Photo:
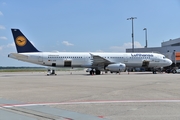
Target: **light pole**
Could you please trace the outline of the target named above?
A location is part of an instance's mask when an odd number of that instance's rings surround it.
[[[133,20],[138,18],[136,17],[130,17],[132,18],[127,18],[127,20],[132,20],[132,52],[134,52],[134,35],[133,24]]]
[[[176,68],[176,50],[174,50],[174,62]]]
[[[147,28],[142,29],[145,30],[145,44],[146,42],[145,48],[147,48]]]

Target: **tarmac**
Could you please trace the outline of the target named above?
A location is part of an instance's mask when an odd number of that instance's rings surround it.
[[[129,75],[126,71],[119,74],[109,74],[111,73],[100,75],[89,75],[84,71],[58,71],[56,76],[46,76],[46,72],[0,72],[0,120],[179,120],[180,118],[180,74],[173,74],[161,73],[153,74],[150,72],[131,72]]]

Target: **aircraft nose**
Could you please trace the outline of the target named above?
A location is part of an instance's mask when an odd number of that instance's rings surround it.
[[[171,65],[172,63],[173,62],[169,59],[167,59],[168,64]]]

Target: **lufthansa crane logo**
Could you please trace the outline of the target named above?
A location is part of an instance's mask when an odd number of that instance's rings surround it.
[[[18,36],[16,39],[16,44],[19,46],[24,46],[25,45],[27,41],[25,37],[23,36]]]

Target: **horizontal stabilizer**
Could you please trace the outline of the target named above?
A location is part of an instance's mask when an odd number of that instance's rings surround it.
[[[20,59],[20,60],[24,59],[28,59],[28,56],[22,54],[16,53],[10,53],[8,56],[8,57],[16,59]]]

